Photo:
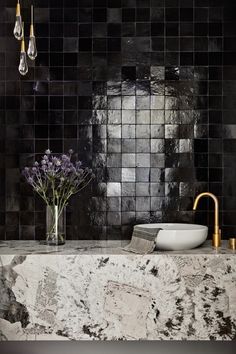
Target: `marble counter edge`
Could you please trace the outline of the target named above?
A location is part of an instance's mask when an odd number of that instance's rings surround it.
[[[190,250],[180,251],[159,251],[157,250],[150,254],[143,255],[139,254],[131,253],[124,251],[123,248],[130,240],[121,240],[123,241],[116,240],[110,241],[100,240],[102,241],[84,240],[69,241],[63,246],[47,246],[38,241],[13,241],[0,241],[0,256],[3,255],[55,255],[73,256],[77,255],[84,256],[102,256],[106,255],[113,256],[131,256],[135,257],[146,256],[195,256],[236,256],[236,252],[227,248],[227,241],[223,241],[222,247],[218,249],[213,248],[210,241],[205,242],[201,247]]]

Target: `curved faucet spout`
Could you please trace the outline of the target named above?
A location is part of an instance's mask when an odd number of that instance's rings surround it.
[[[220,247],[221,241],[221,231],[219,228],[219,205],[218,198],[213,194],[209,192],[202,192],[204,193],[200,193],[196,198],[194,202],[193,209],[194,211],[195,209],[196,211],[199,200],[203,197],[209,197],[213,199],[214,201],[215,207],[215,211],[214,232],[212,241],[212,245],[215,247]]]

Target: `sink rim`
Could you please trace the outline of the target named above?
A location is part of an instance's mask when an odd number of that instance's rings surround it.
[[[147,224],[143,224],[135,225],[146,231],[149,229],[151,234],[156,234],[155,239],[156,249],[163,250],[169,250],[174,251],[187,250],[192,249],[198,247],[206,241],[208,234],[208,227],[204,225],[197,224],[179,223],[151,223]],[[162,229],[158,233],[157,232],[158,229]]]
[[[163,225],[163,230],[160,231],[164,231],[166,230],[171,231],[188,231],[207,230],[208,228],[207,226],[199,224],[172,223],[148,223],[144,224],[138,224],[134,226],[136,226],[143,227],[149,229],[162,228],[161,225]]]

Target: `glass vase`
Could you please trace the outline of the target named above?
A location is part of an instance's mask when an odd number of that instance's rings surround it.
[[[51,245],[56,245],[56,246],[65,244],[66,234],[66,213],[65,208],[61,211],[60,212],[57,205],[53,205],[51,206],[47,206],[46,211],[46,244]]]

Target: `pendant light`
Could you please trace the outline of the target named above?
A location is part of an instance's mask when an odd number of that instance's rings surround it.
[[[32,4],[31,7],[31,17],[30,34],[29,43],[27,52],[28,56],[31,60],[35,60],[35,59],[37,56],[37,52],[36,41],[34,33],[34,9]]]
[[[22,40],[23,36],[23,27],[21,15],[21,11],[20,4],[19,0],[18,0],[16,8],[16,16],[14,30],[13,32],[16,39],[18,40]]]
[[[24,23],[22,23],[23,35],[21,43],[20,61],[18,69],[21,75],[25,76],[27,74],[28,70],[27,58],[25,50],[25,46],[24,33]]]

